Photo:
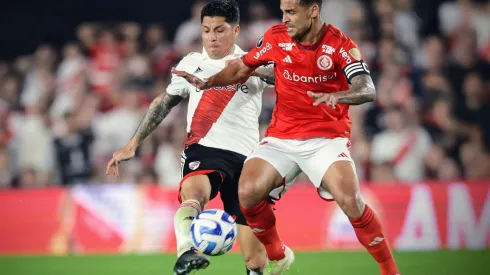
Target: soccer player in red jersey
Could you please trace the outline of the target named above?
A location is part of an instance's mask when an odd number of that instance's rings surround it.
[[[283,185],[283,179],[289,172],[298,168],[306,173],[323,198],[335,200],[349,218],[359,240],[377,262],[383,275],[395,275],[399,272],[377,215],[364,201],[360,193],[358,181],[349,151],[351,122],[348,115],[349,105],[358,105],[375,100],[376,91],[367,66],[356,44],[336,27],[322,23],[320,16],[321,0],[281,0],[280,7],[283,13],[283,23],[270,28],[251,51],[239,61],[233,63],[217,74],[204,80],[185,72],[173,70],[175,74],[183,77],[200,89],[218,86],[224,86],[245,81],[258,66],[271,62],[275,64],[276,88],[277,100],[272,119],[265,137],[246,161],[239,181],[239,198],[242,211],[250,227],[265,247],[270,261],[264,274],[281,274],[294,262],[294,254],[281,240],[275,225],[275,216],[271,207],[265,200],[272,190],[289,187]]]

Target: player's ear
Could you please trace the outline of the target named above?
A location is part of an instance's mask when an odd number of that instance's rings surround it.
[[[315,4],[311,6],[310,9],[311,18],[315,19],[320,17],[320,9],[318,5]]]
[[[240,29],[240,25],[235,25],[234,30],[235,37],[239,35]]]

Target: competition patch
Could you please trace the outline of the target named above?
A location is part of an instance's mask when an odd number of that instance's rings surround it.
[[[361,59],[361,54],[359,50],[360,49],[354,48],[353,48],[349,50],[349,54],[355,59],[358,61],[362,60]]]
[[[263,35],[257,42],[256,47],[259,48],[263,45],[264,37]]]

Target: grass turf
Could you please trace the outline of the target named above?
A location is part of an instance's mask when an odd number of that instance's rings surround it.
[[[133,275],[171,275],[175,257],[175,255],[126,255],[108,256],[104,255],[84,256],[64,256],[60,257],[42,256],[0,256],[0,274],[5,275]],[[399,252],[395,254],[399,267],[403,275],[473,275],[490,274],[490,250],[483,251],[447,251],[425,252]],[[296,262],[286,274],[303,274],[314,275],[318,274],[345,275],[361,274],[366,275],[379,275],[378,267],[368,254],[363,252],[323,252],[319,253],[296,253]],[[204,275],[227,275],[236,274],[241,275],[245,274],[245,268],[240,254],[230,254],[218,257],[213,257],[209,268],[197,274]]]

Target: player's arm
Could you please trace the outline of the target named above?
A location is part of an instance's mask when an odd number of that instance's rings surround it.
[[[180,103],[185,97],[189,96],[189,85],[186,80],[173,74],[170,85],[167,88],[167,93],[158,96],[152,101],[146,114],[137,129],[134,135],[126,145],[114,152],[112,158],[109,162],[106,169],[106,174],[111,173],[118,177],[119,173],[119,162],[128,160],[134,157],[137,149],[148,135],[157,127],[176,105]],[[185,57],[176,67],[189,70],[189,62]]]
[[[151,103],[147,112],[129,143],[135,149],[140,146],[144,139],[157,127],[176,105],[180,103],[184,98],[178,95],[164,94],[166,95],[160,95],[154,99],[152,103]]]
[[[356,76],[352,77],[351,82],[351,86],[349,90],[336,93],[338,99],[338,103],[352,105],[358,105],[376,100],[376,90],[374,84],[370,75],[366,74],[361,74]]]
[[[274,85],[275,83],[275,79],[276,79],[274,71],[274,66],[268,65],[266,66],[262,66],[257,68],[252,75],[252,76],[256,76],[260,78],[265,82],[270,85]]]
[[[308,91],[308,95],[316,100],[313,105],[318,105],[324,102],[334,109],[336,104],[358,105],[369,102],[374,101],[376,97],[376,90],[367,65],[363,59],[360,51],[356,44],[352,40],[345,36],[340,46],[335,50],[334,61],[342,70],[350,86],[349,90],[329,94],[315,93]]]
[[[172,108],[182,101],[184,98],[178,95],[162,94],[154,99],[150,105],[147,112],[136,131],[134,135],[126,145],[115,152],[114,153],[112,158],[108,164],[106,170],[106,174],[108,174],[112,171],[115,176],[119,176],[119,169],[118,165],[120,161],[125,161],[133,158],[136,152],[137,148],[141,145],[143,141],[163,120],[170,112]]]
[[[271,61],[273,61],[273,45],[274,45],[272,33],[272,27],[257,43],[255,47],[239,60],[235,62],[232,62],[221,71],[207,79],[203,80],[193,75],[181,70],[172,69],[172,72],[177,75],[186,79],[190,83],[201,90],[208,89],[212,87],[220,87],[245,82],[254,72],[259,67],[267,64]]]
[[[218,87],[232,85],[238,83],[244,82],[252,75],[256,68],[247,67],[241,59],[237,61],[232,63],[216,74],[207,79],[203,80],[187,72],[178,70],[173,68],[171,72],[185,79],[190,83],[196,87],[202,90],[208,89],[212,87]]]

